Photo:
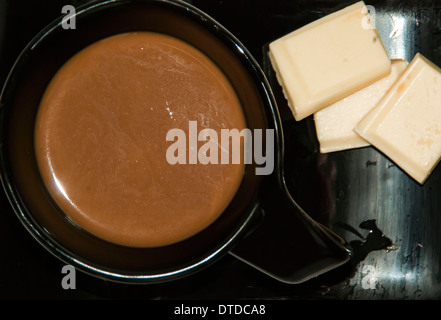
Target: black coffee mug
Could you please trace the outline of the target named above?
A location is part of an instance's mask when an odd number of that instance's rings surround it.
[[[15,63],[5,83],[0,100],[0,167],[3,186],[17,217],[37,241],[56,257],[91,275],[114,281],[132,283],[150,283],[176,279],[196,272],[229,253],[273,277],[286,283],[299,283],[342,265],[348,261],[350,253],[338,236],[309,217],[291,198],[284,183],[283,172],[284,143],[280,117],[269,85],[259,65],[243,45],[229,32],[209,16],[185,2],[169,0],[122,0],[116,1],[95,2],[76,9],[74,29],[65,29],[61,17],[43,30],[29,43]],[[133,31],[150,31],[164,33],[181,39],[195,46],[212,59],[227,76],[239,96],[249,129],[271,129],[274,133],[274,170],[271,175],[261,176],[255,174],[257,163],[247,164],[243,180],[233,200],[222,214],[213,224],[193,237],[175,244],[154,248],[135,248],[116,245],[93,236],[72,223],[53,201],[45,187],[38,169],[34,152],[34,123],[40,100],[51,78],[68,59],[87,46],[99,40],[113,35]]]

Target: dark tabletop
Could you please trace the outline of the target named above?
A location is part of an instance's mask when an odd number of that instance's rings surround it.
[[[115,283],[77,273],[75,290],[64,290],[61,284],[63,263],[52,256],[31,237],[15,216],[3,192],[0,195],[0,298],[25,298],[146,299],[336,299],[343,300],[366,299],[441,299],[441,168],[437,168],[422,187],[412,180],[387,158],[372,147],[327,154],[319,154],[311,117],[296,123],[289,112],[266,56],[266,45],[271,41],[303,25],[351,3],[351,1],[316,0],[193,0],[189,2],[210,15],[232,32],[251,52],[263,68],[273,88],[282,117],[286,148],[286,180],[293,197],[311,217],[332,229],[345,239],[354,253],[347,264],[302,284],[290,285],[279,282],[256,270],[228,254],[215,264],[195,275],[169,283],[150,285],[131,285]],[[420,52],[435,63],[441,66],[441,3],[434,1],[390,1],[365,1],[375,9],[377,26],[391,58],[411,59],[416,52]],[[78,6],[88,1],[24,0],[0,0],[0,82],[3,82],[16,57],[37,32],[61,14],[61,8],[67,4]]]

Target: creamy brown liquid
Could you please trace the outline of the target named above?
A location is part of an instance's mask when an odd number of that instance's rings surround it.
[[[219,132],[222,128],[242,130],[246,125],[240,103],[228,79],[208,57],[185,42],[162,34],[140,32],[117,35],[97,42],[78,53],[61,68],[52,80],[44,95],[38,112],[35,135],[36,155],[41,174],[52,197],[73,222],[96,236],[117,244],[140,247],[162,246],[183,240],[201,231],[218,218],[235,194],[241,182],[244,169],[244,164],[168,164],[166,157],[167,148],[174,142],[166,141],[166,134],[172,128],[182,128],[188,134],[189,121],[197,121],[198,129],[211,128]]]

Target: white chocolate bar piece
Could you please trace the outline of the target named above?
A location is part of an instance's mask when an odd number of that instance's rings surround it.
[[[300,120],[380,79],[391,72],[391,62],[380,37],[376,30],[371,26],[369,13],[363,1],[361,1],[328,15],[286,35],[270,43],[269,48],[269,57],[295,119]]]
[[[354,129],[359,134],[387,156],[419,183],[423,184],[441,159],[441,69],[418,53],[412,60],[408,67],[375,108],[368,113]]]
[[[367,141],[360,137],[353,129],[367,113],[376,106],[376,105],[402,73],[408,65],[407,61],[403,60],[392,60],[392,66],[391,73],[385,77],[343,99],[315,113],[314,118],[317,136],[320,146],[320,152],[325,153],[363,147],[370,145]]]

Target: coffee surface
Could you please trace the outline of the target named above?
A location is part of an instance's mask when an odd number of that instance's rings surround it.
[[[78,226],[102,239],[125,246],[146,247],[163,246],[183,240],[201,231],[218,218],[234,196],[242,180],[245,164],[170,164],[166,158],[167,150],[174,142],[165,140],[169,130],[177,128],[189,134],[189,121],[197,121],[198,131],[209,127],[220,134],[221,129],[244,129],[246,125],[239,100],[228,79],[210,59],[194,47],[176,38],[157,33],[140,32],[116,35],[97,42],[79,52],[60,69],[49,84],[39,107],[35,131],[35,150],[40,172],[50,194],[61,209]],[[186,143],[186,154],[193,152]]]

